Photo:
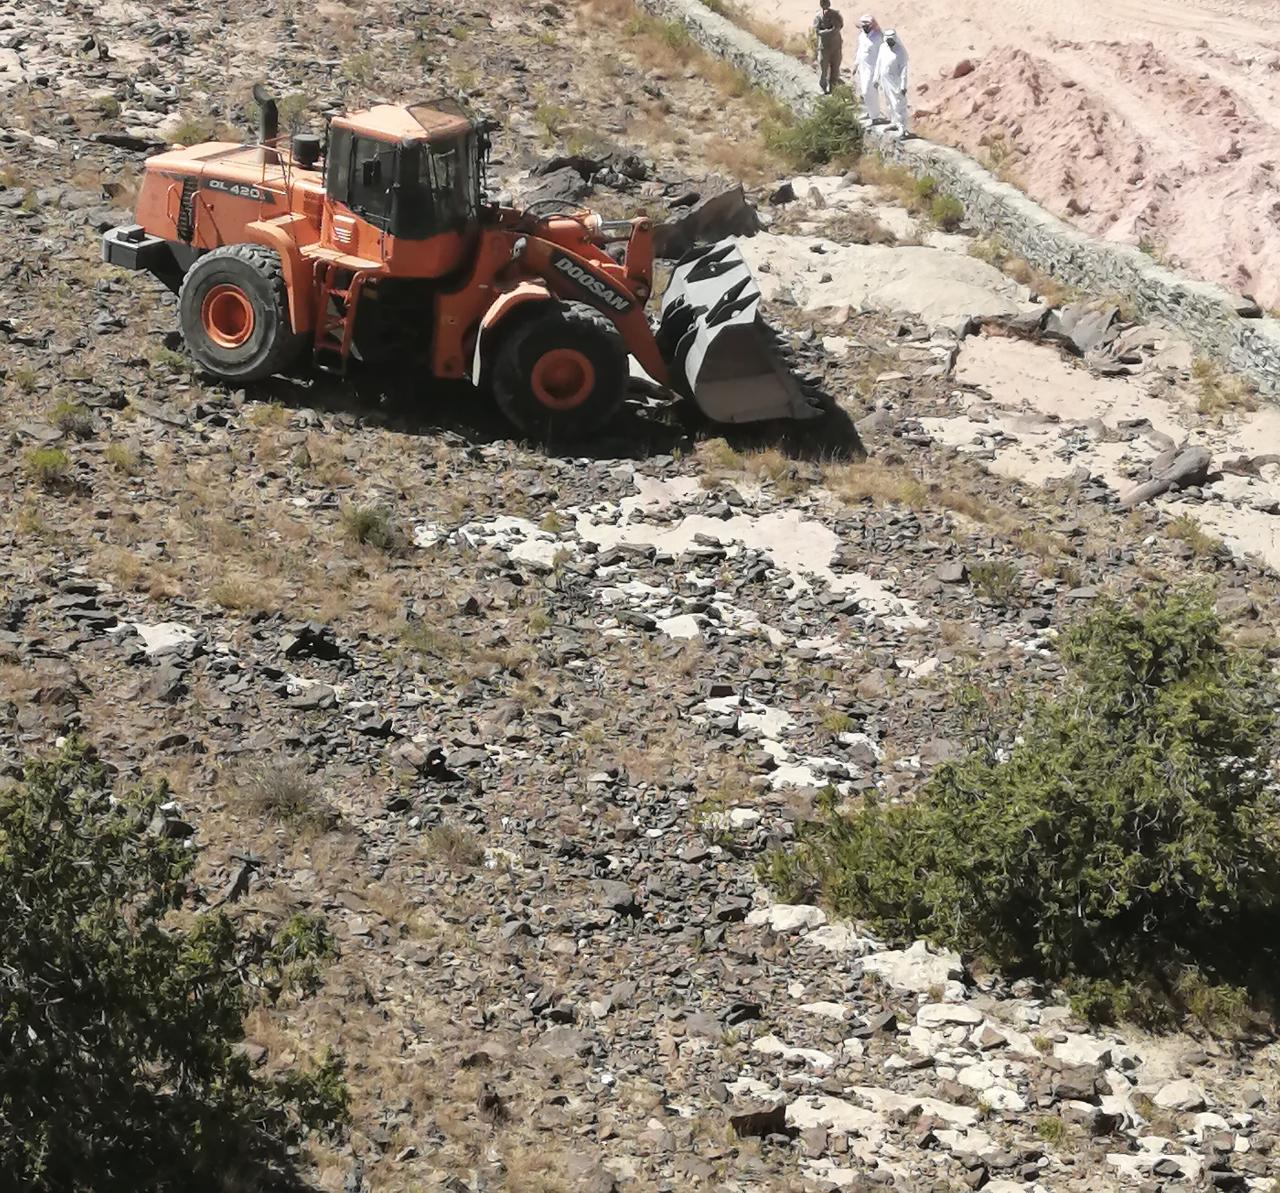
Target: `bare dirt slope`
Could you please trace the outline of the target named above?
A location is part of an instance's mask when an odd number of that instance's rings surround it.
[[[973,153],[1055,212],[1096,234],[1148,247],[1154,254],[1210,279],[1254,295],[1267,307],[1280,305],[1280,185],[1274,173],[1280,150],[1280,8],[1263,0],[1212,0],[1192,5],[1175,0],[1089,0],[1057,5],[1020,0],[905,0],[875,11],[883,26],[896,25],[913,56],[914,100],[920,131]],[[811,15],[808,0],[753,0],[752,10],[794,29],[806,27]],[[965,58],[976,62],[976,71],[958,79],[948,77]],[[845,7],[850,22],[860,14]]]

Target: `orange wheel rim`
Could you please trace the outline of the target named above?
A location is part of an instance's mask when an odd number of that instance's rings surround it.
[[[228,284],[214,286],[205,296],[201,308],[201,318],[203,327],[210,340],[220,347],[230,349],[239,347],[248,341],[254,331],[255,321],[253,306],[247,295],[238,287]]]
[[[595,370],[589,358],[577,349],[561,348],[549,351],[542,355],[534,365],[530,378],[533,394],[539,403],[553,410],[561,411],[575,408],[587,400],[595,386]]]

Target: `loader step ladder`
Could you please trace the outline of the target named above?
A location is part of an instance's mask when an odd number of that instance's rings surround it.
[[[351,270],[330,262],[324,267],[320,288],[313,352],[315,365],[323,371],[345,374],[350,352],[359,300],[367,275],[364,270]]]

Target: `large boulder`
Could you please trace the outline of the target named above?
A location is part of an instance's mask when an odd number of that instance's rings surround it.
[[[589,183],[598,183],[622,190],[630,189],[634,183],[646,180],[650,175],[650,166],[636,154],[614,145],[603,143],[582,152],[558,155],[539,164],[530,172],[536,177],[544,177],[564,169],[571,169]]]
[[[655,255],[661,258],[677,259],[699,244],[715,243],[728,237],[753,235],[763,227],[756,209],[747,199],[743,189],[740,185],[701,199],[686,210],[662,223],[655,231]]]
[[[1051,313],[1043,327],[1043,338],[1059,344],[1075,355],[1082,356],[1089,352],[1105,348],[1113,342],[1119,334],[1118,317],[1118,308],[1112,307],[1093,309],[1079,305],[1071,305]]]
[[[537,184],[521,195],[522,205],[528,206],[534,203],[555,200],[568,204],[577,204],[591,192],[591,183],[571,166],[565,166],[543,175]]]
[[[1194,445],[1179,450],[1172,449],[1158,456],[1152,465],[1150,479],[1132,488],[1121,496],[1118,507],[1122,510],[1127,510],[1169,491],[1202,485],[1208,478],[1211,465],[1211,455],[1204,446]]]

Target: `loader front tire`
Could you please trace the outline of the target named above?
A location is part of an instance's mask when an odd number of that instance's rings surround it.
[[[628,378],[627,355],[620,335],[610,320],[587,304],[551,302],[517,320],[509,329],[502,329],[488,379],[498,407],[515,426],[536,439],[580,440],[602,429],[615,417],[624,399]]]
[[[303,338],[292,332],[289,318],[287,294],[279,255],[272,249],[256,244],[237,244],[217,248],[199,257],[188,270],[179,292],[181,330],[190,355],[204,372],[227,382],[244,383],[261,380],[289,366],[299,353]]]

